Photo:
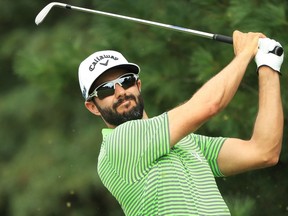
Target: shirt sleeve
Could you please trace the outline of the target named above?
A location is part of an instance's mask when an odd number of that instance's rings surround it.
[[[195,135],[194,133],[194,138],[200,149],[204,155],[208,162],[215,177],[222,177],[224,176],[221,172],[217,162],[217,159],[222,146],[226,138],[220,137],[211,137],[200,135]]]
[[[169,153],[170,149],[170,139],[167,112],[161,115],[147,120],[135,120],[127,122],[119,126],[109,135],[103,141],[108,159],[115,172],[127,182],[132,183],[141,179],[149,170],[158,159],[162,156]]]

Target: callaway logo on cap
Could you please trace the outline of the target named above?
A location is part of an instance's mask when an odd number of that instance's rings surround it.
[[[78,70],[79,82],[82,94],[86,101],[88,98],[89,92],[92,85],[95,80],[102,74],[109,69],[117,67],[126,68],[131,72],[137,74],[141,71],[140,70],[139,66],[133,63],[129,63],[124,57],[121,53],[115,51],[109,50],[104,50],[106,51],[101,51],[93,53],[93,54],[88,57],[83,61],[81,63]]]

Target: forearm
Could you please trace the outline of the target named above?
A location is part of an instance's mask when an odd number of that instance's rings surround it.
[[[235,57],[232,62],[219,73],[209,81],[205,84],[204,88],[200,89],[193,97],[198,101],[202,101],[204,104],[207,103],[212,107],[214,114],[217,113],[225,107],[231,100],[235,94],[237,90],[244,75],[246,69],[251,60],[255,55],[258,49],[259,38],[264,37],[264,35],[260,33],[253,33],[243,34],[238,31],[234,31],[233,36],[233,45],[234,49]]]
[[[255,123],[252,137],[251,139],[255,145],[257,149],[261,150],[260,155],[260,162],[268,163],[267,165],[277,162],[281,149],[284,121],[280,89],[279,74],[268,67],[260,67],[259,74],[259,109]]]
[[[170,144],[172,146],[185,136],[199,128],[202,124],[221,111],[231,101],[237,90],[244,75],[246,69],[249,63],[256,53],[258,48],[258,42],[259,38],[264,36],[260,33],[251,33],[245,34],[238,31],[233,31],[233,45],[235,57],[225,68],[212,78],[205,84],[184,104],[168,112],[170,136]]]
[[[200,89],[195,93],[191,99],[193,104],[193,100],[201,104],[202,107],[205,107],[205,104],[209,105],[215,108],[215,114],[227,106],[227,105],[231,100],[235,94],[242,80],[248,65],[250,61],[250,56],[245,54],[246,53],[241,53],[232,60],[231,63],[226,66],[221,72],[216,75],[211,79]]]
[[[192,97],[192,98],[185,103],[178,107],[168,112],[169,120],[170,124],[171,140],[171,147],[176,143],[182,138],[186,135],[196,130],[205,122],[218,113],[230,102],[238,88],[241,81],[244,75],[246,68],[250,61],[250,57],[243,54],[238,56],[234,58],[232,62],[200,88]]]

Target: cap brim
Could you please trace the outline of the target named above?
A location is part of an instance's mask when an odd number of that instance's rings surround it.
[[[140,72],[140,68],[135,64],[121,64],[123,65],[118,65],[110,68],[109,70],[111,69],[120,68],[124,69],[128,69],[128,71],[133,73],[138,74]]]

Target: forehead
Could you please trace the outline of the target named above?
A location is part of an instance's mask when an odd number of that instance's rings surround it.
[[[110,69],[105,72],[96,80],[95,84],[98,85],[103,84],[101,83],[107,82],[113,80],[126,73],[128,73],[128,70],[123,68],[114,68]]]

